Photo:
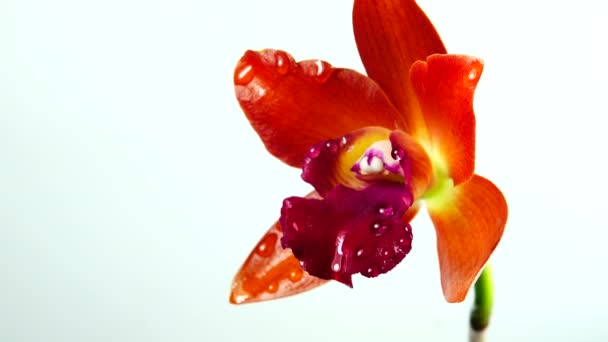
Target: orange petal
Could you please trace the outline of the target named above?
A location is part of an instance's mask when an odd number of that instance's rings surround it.
[[[466,181],[473,175],[475,163],[475,118],[473,108],[473,97],[475,89],[483,69],[483,62],[477,58],[459,55],[434,55],[427,58],[426,62],[420,61],[413,65],[410,72],[412,83],[418,98],[430,136],[430,150],[431,158],[436,167],[444,168],[443,172],[447,173],[457,185]]]
[[[427,207],[437,233],[437,245],[443,292],[447,302],[460,302],[464,300],[468,291],[500,240],[507,220],[508,208],[504,197],[499,189],[487,179],[474,174],[470,181],[455,187],[447,185],[443,192],[427,200]]]
[[[395,121],[399,114],[380,87],[371,79],[352,70],[333,68],[329,63],[319,60],[312,60],[296,63],[293,58],[285,52],[276,50],[265,50],[261,52],[247,51],[236,66],[234,77],[236,95],[242,108],[250,122],[263,141],[270,153],[292,166],[301,167],[303,157],[308,148],[316,142],[342,136],[348,132],[367,126],[382,126],[391,129],[395,128]]]
[[[421,206],[421,201],[417,199],[412,205],[405,213],[402,218],[402,221],[406,223],[410,223],[415,217],[418,213]]]
[[[233,281],[229,302],[235,304],[242,304],[276,299],[293,295],[313,289],[327,282],[327,281],[312,276],[304,271],[290,249],[282,249],[280,242],[283,233],[278,222],[273,224],[248,257],[235,277]]]
[[[359,52],[368,75],[378,83],[387,94],[396,107],[404,114],[403,124],[408,132],[417,136],[419,131],[424,129],[424,121],[419,112],[411,85],[408,77],[410,68],[416,60],[425,60],[430,54],[447,53],[438,34],[432,24],[414,0],[355,0],[353,12],[353,23],[355,38]]]

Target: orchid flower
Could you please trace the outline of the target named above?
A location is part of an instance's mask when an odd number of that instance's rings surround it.
[[[463,300],[501,238],[507,220],[507,204],[501,192],[491,181],[474,174],[475,152],[475,118],[472,106],[474,92],[483,68],[482,60],[469,56],[448,54],[432,24],[414,0],[354,0],[353,27],[358,50],[368,76],[349,69],[337,68],[322,60],[295,61],[290,54],[279,50],[247,51],[237,64],[234,76],[236,96],[247,118],[271,154],[287,164],[302,169],[302,178],[316,189],[305,197],[291,197],[284,200],[278,222],[274,223],[251,252],[233,281],[230,301],[237,304],[280,298],[312,289],[331,279],[352,287],[352,275],[359,273],[366,277],[374,277],[390,271],[402,261],[412,248],[413,231],[410,222],[424,203],[435,228],[443,294],[448,302],[459,302]]]

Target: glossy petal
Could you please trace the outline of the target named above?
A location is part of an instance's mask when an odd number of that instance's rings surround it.
[[[296,63],[292,57],[283,51],[273,50],[265,50],[261,52],[247,51],[238,63],[234,73],[235,92],[241,106],[250,122],[263,141],[266,147],[272,154],[292,166],[300,167],[305,153],[314,144],[320,141],[342,136],[348,132],[367,126],[381,126],[393,129],[399,114],[378,85],[367,77],[349,69],[336,69],[326,62],[313,60]]]
[[[473,97],[475,89],[483,69],[483,62],[477,58],[459,55],[432,55],[425,62],[419,61],[413,65],[411,71],[411,80],[419,100],[430,135],[430,143],[431,157],[436,166],[444,168],[456,185],[465,182],[473,175],[475,163],[475,118],[473,110]]]
[[[424,60],[430,55],[438,53],[446,53],[445,47],[432,24],[414,0],[355,0],[353,12],[353,27],[358,50],[368,75],[377,82],[388,95],[397,108],[403,113],[402,122],[407,132],[418,138],[425,130],[424,121],[418,109],[413,91],[408,77],[410,68],[415,61]]]
[[[501,238],[506,223],[508,211],[507,204],[500,190],[488,180],[475,174],[470,181],[455,187],[447,186],[442,193],[426,201],[428,210],[437,232],[437,244],[442,286],[445,298],[449,302],[459,302],[464,300],[468,290],[485,264]]]
[[[255,247],[239,270],[233,281],[230,297],[231,304],[243,304],[280,298],[293,295],[310,290],[327,282],[311,275],[304,271],[290,249],[283,249],[280,244],[283,233],[278,222],[273,225]]]
[[[286,248],[291,248],[294,254],[300,261],[304,269],[313,275],[323,279],[334,279],[352,287],[351,275],[357,273],[371,278],[389,271],[399,263],[411,249],[412,232],[409,224],[403,222],[401,218],[412,203],[411,193],[402,184],[385,181],[378,181],[359,191],[339,185],[328,193],[324,199],[309,199],[294,197],[285,199],[281,211],[281,225],[285,228],[281,244]]]

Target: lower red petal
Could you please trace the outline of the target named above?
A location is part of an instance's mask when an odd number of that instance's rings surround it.
[[[488,180],[475,174],[469,181],[455,187],[449,187],[435,197],[428,199],[426,203],[428,210],[437,232],[437,245],[441,275],[441,282],[445,298],[449,302],[460,302],[464,300],[469,289],[501,239],[506,223],[508,212],[506,200],[500,190]]]
[[[302,268],[290,249],[283,249],[280,244],[283,233],[279,223],[274,223],[249,255],[234,278],[229,301],[233,304],[244,304],[281,298],[301,293],[315,288],[327,282],[311,275]],[[314,193],[307,197],[317,197]]]

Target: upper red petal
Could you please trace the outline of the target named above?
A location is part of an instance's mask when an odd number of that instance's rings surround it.
[[[416,60],[425,60],[429,55],[447,52],[438,34],[430,21],[414,0],[355,0],[353,12],[353,27],[358,50],[368,75],[378,83],[387,94],[396,107],[403,113],[403,124],[408,133],[418,136],[424,131],[424,122],[418,109],[412,87],[408,77],[410,68]]]
[[[475,89],[483,69],[483,61],[477,58],[460,55],[434,55],[427,58],[426,62],[421,61],[417,62],[412,66],[410,74],[430,136],[430,151],[433,161],[442,163],[455,185],[465,182],[473,175],[475,164],[475,118],[473,108],[473,98]]]
[[[304,61],[296,63],[290,55],[282,51],[274,50],[265,50],[261,52],[247,51],[237,64],[234,76],[236,96],[247,117],[269,151],[278,158],[292,166],[300,167],[305,153],[310,146],[319,141],[341,136],[356,129],[368,126],[381,126],[391,129],[395,128],[395,121],[399,114],[380,87],[371,79],[352,70],[333,68],[329,63],[319,60]]]
[[[499,189],[487,179],[474,175],[469,181],[458,186],[448,189],[440,196],[427,200],[426,204],[437,233],[437,245],[441,275],[441,282],[445,298],[449,302],[460,302],[464,300],[468,291],[500,240],[504,230],[508,213],[508,208],[504,197]]]

